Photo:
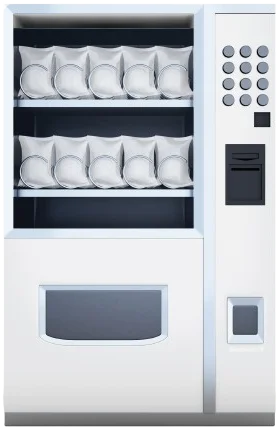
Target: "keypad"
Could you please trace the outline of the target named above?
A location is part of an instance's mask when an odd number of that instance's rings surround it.
[[[256,93],[251,95],[251,89],[253,85],[256,86],[256,90],[265,91],[269,88],[269,80],[261,76],[258,78],[257,72],[261,75],[266,74],[270,68],[266,61],[261,60],[261,58],[266,58],[270,53],[268,48],[266,45],[254,46],[245,45],[234,47],[231,45],[227,45],[222,48],[222,56],[226,58],[230,58],[234,57],[234,62],[230,61],[223,62],[222,69],[225,74],[232,74],[235,70],[235,62],[238,66],[234,75],[239,78],[236,83],[235,78],[227,77],[222,79],[222,88],[231,93],[223,93],[222,101],[225,106],[232,106],[235,102],[235,97],[230,91],[236,87],[237,87],[236,93],[238,102],[243,106],[247,107],[252,103],[262,107],[267,105],[269,101],[267,94],[263,93],[256,95]],[[243,93],[243,91],[250,91],[247,93]],[[244,61],[243,58],[250,58]],[[257,69],[255,68],[258,61]],[[248,75],[244,77],[243,75]]]

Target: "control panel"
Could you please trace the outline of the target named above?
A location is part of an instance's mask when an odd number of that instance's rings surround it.
[[[273,122],[274,90],[274,36],[274,14],[252,14],[227,14],[217,15],[216,42],[216,87],[217,121],[219,112],[226,131],[230,127],[230,132],[243,131],[247,129],[271,127]],[[238,143],[234,140],[229,143]],[[245,139],[242,143],[248,143]],[[249,143],[254,143],[250,139]]]
[[[253,6],[253,13],[220,13],[216,15],[215,56],[215,195],[215,200],[216,304],[216,411],[221,412],[235,412],[239,407],[241,412],[267,412],[274,411],[274,384],[272,377],[274,370],[274,203],[275,194],[274,187],[275,152],[274,129],[274,91],[275,79],[274,27],[275,15],[270,13],[256,13]]]
[[[273,148],[273,131],[272,127],[274,119],[273,111],[274,103],[274,47],[273,43],[274,27],[274,15],[268,14],[225,14],[217,16],[216,39],[216,118],[218,143],[217,154],[225,152],[224,162],[225,166],[225,193],[223,199],[226,205],[239,205],[243,206],[256,205],[263,205],[267,203],[267,193],[266,189],[268,176],[267,170],[270,153]],[[251,154],[259,156],[251,159]]]
[[[261,75],[267,75],[269,68],[268,62],[265,61],[269,54],[269,48],[265,45],[258,46],[253,53],[251,46],[246,45],[242,46],[236,51],[232,45],[223,46],[222,55],[226,58],[226,62],[223,63],[222,70],[225,75],[230,75],[230,77],[223,76],[222,86],[227,91],[231,91],[237,84],[242,91],[247,91],[246,93],[242,92],[239,101],[242,106],[249,106],[252,102],[251,90],[253,83],[261,92],[254,101],[260,106],[266,106],[269,101],[268,93],[263,93],[269,88],[269,80]],[[224,106],[232,106],[235,102],[234,94],[226,92],[222,99]],[[237,54],[236,63],[240,62],[236,82],[232,76],[235,70],[235,65],[231,58],[235,57]],[[256,66],[257,73],[251,74],[253,66]]]

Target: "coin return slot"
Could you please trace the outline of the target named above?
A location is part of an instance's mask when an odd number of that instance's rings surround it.
[[[233,335],[257,335],[258,331],[258,307],[254,305],[233,305]]]
[[[264,301],[262,297],[232,297],[227,299],[228,323],[227,327],[228,329],[228,344],[260,344],[264,342]]]

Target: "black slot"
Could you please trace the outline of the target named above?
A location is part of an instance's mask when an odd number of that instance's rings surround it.
[[[226,145],[226,205],[265,205],[265,145]]]
[[[257,168],[251,167],[249,168],[243,167],[237,166],[239,167],[231,167],[231,171],[260,171],[260,169],[258,166]]]
[[[237,160],[247,161],[254,160],[259,158],[259,154],[257,153],[233,153],[232,155],[232,159]]]

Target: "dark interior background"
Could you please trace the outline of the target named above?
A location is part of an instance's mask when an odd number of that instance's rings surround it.
[[[123,134],[132,136],[145,137],[152,136],[156,134],[165,136],[178,137],[193,135],[193,108],[153,108],[149,107],[145,108],[132,107],[124,108],[65,108],[24,108],[16,107],[14,110],[14,135],[22,134],[30,136],[45,137],[55,134],[66,136],[76,137],[83,136],[88,134],[109,137],[118,136]]]
[[[193,198],[154,198],[96,198],[53,198],[14,198],[14,228],[193,228]],[[156,134],[174,137],[179,137],[193,135],[193,108],[114,108],[14,108],[14,135],[45,137],[55,134],[76,137],[83,136],[87,134],[110,137],[118,136],[122,134],[141,137],[148,137]],[[15,64],[15,89],[19,89],[19,79],[21,67],[21,60],[16,46],[46,47],[56,45],[72,47],[91,45],[105,47],[112,47],[124,45],[140,47],[158,46],[185,47],[193,45],[193,28],[126,28],[100,28],[14,28]],[[15,140],[15,153],[14,157],[15,177],[17,177],[21,159],[21,151],[19,143]],[[190,84],[193,88],[193,58],[191,54],[189,65]],[[190,172],[193,178],[193,147],[191,143],[189,155]]]
[[[193,198],[189,198],[135,197],[102,197],[80,198],[73,197],[57,198],[59,197],[43,198],[14,198],[14,228],[193,228]]]
[[[193,45],[193,28],[48,28],[14,28],[14,46],[20,46],[43,47],[56,45],[63,46],[84,46],[89,45],[105,47],[126,45],[131,46],[167,46],[171,47],[178,46],[183,46],[185,47]]]

